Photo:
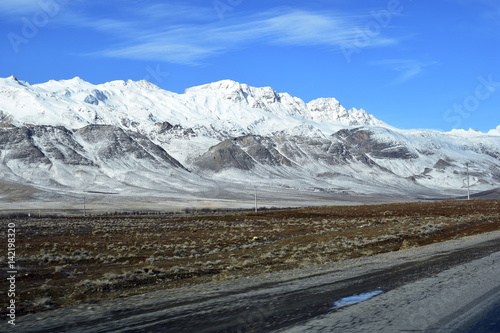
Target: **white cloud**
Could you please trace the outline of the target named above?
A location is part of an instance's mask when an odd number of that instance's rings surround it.
[[[327,46],[339,51],[342,44],[349,43],[359,37],[359,30],[366,21],[367,17],[351,17],[338,13],[322,13],[298,10],[286,10],[280,9],[257,15],[241,16],[236,19],[230,20],[190,24],[166,24],[161,28],[148,26],[139,22],[110,22],[104,25],[102,21],[89,19],[85,20],[87,25],[112,34],[125,37],[121,43],[114,45],[107,49],[91,53],[98,56],[129,58],[190,64],[196,63],[205,58],[221,52],[226,52],[256,42],[279,45],[308,46]],[[398,41],[381,36],[376,36],[370,43],[370,47],[393,44]],[[144,12],[154,11],[154,8],[144,9]],[[200,18],[205,16],[201,14],[196,14]]]
[[[131,10],[138,16],[146,17],[150,20],[157,20],[165,22],[165,21],[169,22],[182,20],[184,21],[188,20],[193,21],[213,20],[214,16],[214,12],[213,8],[196,6],[185,2],[181,2],[167,1],[169,2],[157,3],[152,3],[147,5],[143,5],[138,8],[135,7]]]
[[[411,59],[387,59],[379,61],[373,61],[369,63],[372,65],[380,65],[385,67],[388,69],[398,72],[398,76],[393,83],[398,84],[405,82],[415,77],[423,72],[424,68],[437,64],[437,62],[431,61],[423,61]]]

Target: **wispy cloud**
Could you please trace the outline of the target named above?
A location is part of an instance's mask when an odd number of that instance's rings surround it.
[[[137,6],[132,7],[130,11],[135,13],[139,17],[143,17],[148,18],[148,20],[156,19],[160,22],[166,23],[171,23],[177,21],[200,21],[198,22],[213,20],[214,16],[214,11],[212,7],[197,6],[184,1],[183,2],[167,1],[169,2],[155,3],[151,3],[147,5],[141,5],[139,9]]]
[[[11,16],[15,16],[29,14],[41,9],[40,2],[39,0],[0,0],[0,16],[5,17]]]
[[[328,13],[289,9],[287,10],[270,10],[265,13],[242,16],[232,20],[189,23],[180,23],[164,24],[161,28],[148,26],[137,21],[114,21],[104,22],[90,18],[80,19],[80,23],[85,24],[99,30],[125,37],[122,41],[106,49],[90,53],[95,56],[129,58],[189,64],[195,64],[202,60],[215,54],[226,52],[257,42],[278,45],[309,46],[322,46],[334,48],[340,51],[339,45],[349,43],[359,37],[359,29],[366,21],[366,17],[356,16],[349,16],[344,13]],[[378,36],[370,42],[370,47],[382,46],[397,43],[397,40],[382,36]],[[199,12],[193,15],[200,20],[206,19],[206,15]],[[157,12],[154,7],[142,9],[143,13],[152,12]],[[184,8],[184,10],[194,12],[193,9]]]
[[[393,82],[393,84],[400,84],[405,82],[417,76],[423,72],[425,68],[431,66],[439,64],[434,61],[424,61],[412,59],[384,59],[386,60],[374,61],[370,62],[371,65],[376,65],[383,66],[390,70],[396,71],[399,74]]]
[[[464,7],[472,13],[473,12],[479,13],[489,23],[495,23],[495,28],[491,29],[496,32],[499,24],[500,12],[500,4],[498,0],[444,0],[452,6],[460,6]]]

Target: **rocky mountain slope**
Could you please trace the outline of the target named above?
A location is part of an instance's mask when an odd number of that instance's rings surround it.
[[[99,85],[93,85],[78,78],[32,85],[13,77],[0,79],[0,173],[4,182],[17,183],[47,190],[72,193],[91,192],[143,195],[153,192],[171,196],[177,195],[214,197],[230,186],[249,187],[255,185],[272,188],[277,192],[284,188],[331,193],[377,193],[413,197],[463,194],[466,186],[466,164],[470,165],[470,184],[474,192],[496,189],[500,181],[500,133],[498,128],[487,133],[458,130],[446,133],[427,130],[398,130],[362,110],[345,108],[334,98],[321,98],[307,103],[286,93],[278,93],[269,87],[257,88],[227,80],[187,89],[183,95],[163,90],[146,81],[114,81]]]

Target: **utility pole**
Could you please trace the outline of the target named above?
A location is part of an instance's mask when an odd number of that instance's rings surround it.
[[[254,191],[255,205],[255,212],[259,211],[258,210],[257,207],[257,188],[258,187],[254,186],[254,189],[255,193]]]
[[[84,217],[86,217],[86,198],[84,195],[83,199],[83,203]]]
[[[469,163],[466,163],[467,173],[467,200],[470,200],[470,189],[469,172]]]

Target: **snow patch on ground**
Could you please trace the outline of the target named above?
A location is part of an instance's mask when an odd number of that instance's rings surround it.
[[[330,310],[334,310],[342,308],[348,306],[371,299],[373,297],[383,293],[383,291],[381,290],[375,290],[370,292],[346,297],[334,302],[332,308],[331,306]]]

